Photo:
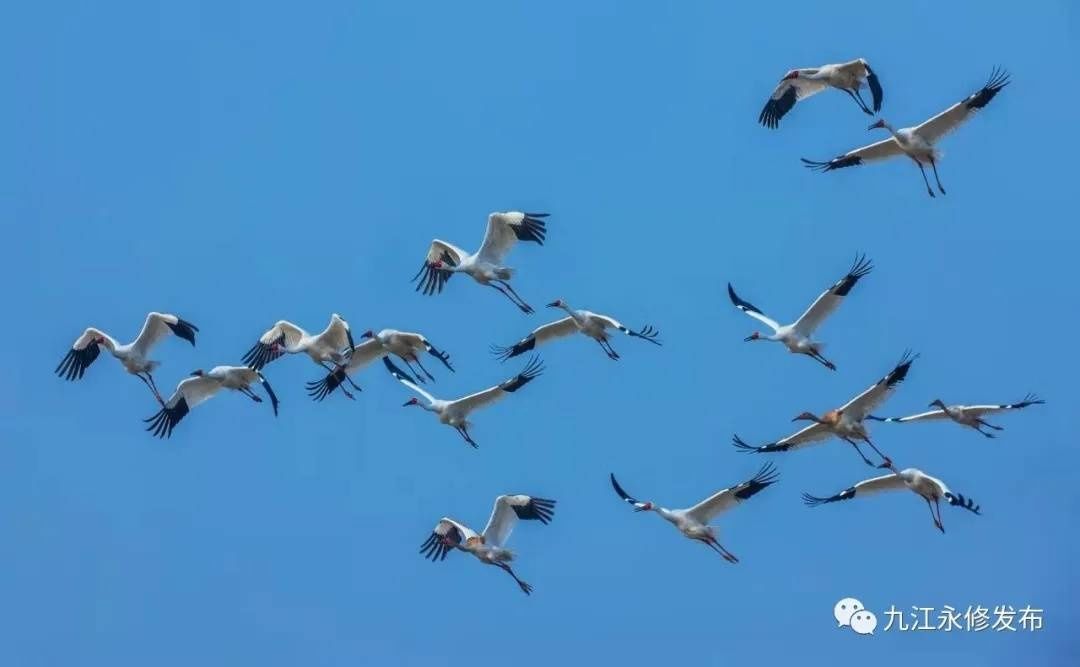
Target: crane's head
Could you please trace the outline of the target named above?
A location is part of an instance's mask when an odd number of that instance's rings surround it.
[[[940,399],[936,399],[930,403],[928,407],[938,407],[944,410],[946,406],[945,406],[944,402]]]
[[[784,76],[782,80],[791,80],[799,78],[799,72],[796,70],[791,70]]]
[[[882,129],[887,127],[885,119],[880,119],[869,126],[868,130],[878,129]]]
[[[369,329],[362,333],[360,337],[363,339],[368,338],[374,338],[375,336],[374,331]]]
[[[198,369],[190,373],[190,376],[199,377],[201,377],[205,375],[205,371],[202,369]]]
[[[548,304],[547,303],[547,307],[552,308],[561,308],[566,306],[565,302],[561,299],[556,299],[556,300]]]
[[[420,404],[419,400],[414,397],[410,399],[410,400],[403,404],[403,407],[415,406],[419,406]]]
[[[749,336],[744,339],[744,342],[747,342],[759,340],[762,338],[760,332],[755,331]]]
[[[641,503],[635,507],[635,511],[641,512],[654,510],[655,505],[651,502],[647,501]]]
[[[794,417],[792,421],[798,421],[802,420],[815,422],[816,423],[820,423],[820,419],[812,413],[808,412],[803,412],[798,415]]]

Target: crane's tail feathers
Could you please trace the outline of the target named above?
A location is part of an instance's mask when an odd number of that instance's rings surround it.
[[[833,498],[825,498],[817,497],[807,493],[802,493],[802,499],[805,504],[810,507],[814,507],[835,501]]]
[[[732,445],[740,452],[758,452],[762,451],[761,448],[749,445],[736,434],[733,437]]]

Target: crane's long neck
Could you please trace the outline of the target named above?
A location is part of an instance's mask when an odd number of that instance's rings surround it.
[[[653,506],[653,511],[669,522],[675,523],[676,521],[674,514],[668,509],[663,507]]]

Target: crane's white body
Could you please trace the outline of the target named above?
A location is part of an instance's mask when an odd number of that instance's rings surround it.
[[[718,529],[710,523],[715,517],[729,510],[774,483],[779,477],[771,464],[765,464],[753,478],[717,492],[691,507],[682,509],[671,509],[659,506],[651,502],[640,501],[629,495],[621,486],[612,474],[609,479],[617,494],[638,512],[649,511],[654,512],[670,523],[686,537],[702,543],[721,554],[729,562],[735,563],[739,560],[717,541]]]
[[[940,511],[940,501],[945,500],[948,504],[964,508],[978,515],[980,507],[971,499],[953,491],[941,480],[931,476],[916,468],[909,468],[899,471],[893,469],[890,474],[861,481],[839,493],[829,497],[818,497],[803,493],[803,501],[811,507],[855,498],[887,491],[906,489],[911,491],[925,500],[930,510],[935,527],[944,532]]]
[[[388,358],[384,357],[383,361],[389,371],[398,381],[423,398],[424,402],[415,398],[405,403],[405,406],[417,406],[436,415],[440,423],[454,427],[471,446],[477,447],[468,432],[471,422],[468,418],[473,411],[492,405],[515,391],[543,372],[543,365],[535,356],[519,374],[495,386],[458,399],[446,400],[437,398],[410,380],[408,376],[393,364]]]
[[[487,525],[482,533],[478,533],[455,519],[444,517],[437,523],[431,534],[421,547],[420,553],[432,561],[444,560],[450,551],[457,550],[470,554],[482,563],[499,567],[512,576],[524,593],[530,594],[533,587],[518,578],[508,563],[514,560],[514,553],[506,547],[507,540],[519,520],[538,520],[545,525],[552,520],[556,501],[522,494],[500,495],[496,499]]]
[[[547,214],[510,211],[489,213],[486,233],[479,249],[474,253],[470,253],[448,242],[438,239],[432,241],[423,265],[414,278],[419,280],[416,290],[428,295],[441,292],[447,280],[456,273],[466,274],[479,284],[492,287],[501,292],[525,313],[533,312],[532,308],[520,298],[508,282],[514,276],[514,269],[505,264],[506,256],[517,241],[531,241],[542,245],[546,234],[545,218]]]
[[[343,366],[348,360],[348,353],[353,347],[352,335],[348,324],[339,314],[333,313],[325,330],[317,334],[311,334],[302,328],[288,321],[280,320],[267,330],[244,356],[242,361],[258,371],[268,364],[286,354],[305,354],[316,364],[323,365],[330,363]]]

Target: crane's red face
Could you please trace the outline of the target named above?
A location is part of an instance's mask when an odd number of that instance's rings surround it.
[[[640,507],[637,508],[638,511],[651,511],[654,506],[652,502],[643,502]]]
[[[872,124],[868,127],[868,131],[869,130],[885,128],[885,120],[881,119]]]
[[[760,333],[755,331],[749,336],[744,339],[744,342],[754,341],[760,339],[761,337]]]
[[[200,377],[205,375],[205,371],[202,369],[197,369],[190,374],[191,376]]]
[[[403,407],[416,406],[420,405],[418,399],[414,397],[405,403],[404,402]]]
[[[558,299],[548,304],[547,303],[547,307],[552,308],[562,307],[563,303],[561,299]]]
[[[372,330],[367,330],[361,334],[361,339],[368,338],[374,338],[375,334]]]
[[[811,413],[807,412],[803,412],[796,416],[792,421],[799,421],[801,420],[817,422],[818,420],[816,416]]]

